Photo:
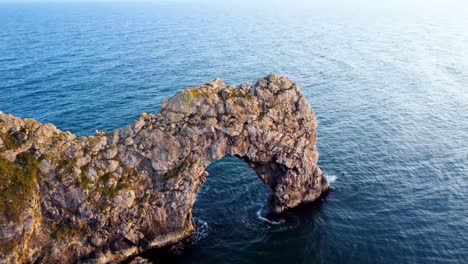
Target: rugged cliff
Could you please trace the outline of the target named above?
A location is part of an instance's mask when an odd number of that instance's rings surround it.
[[[173,243],[191,235],[195,229],[192,219],[192,209],[198,189],[205,181],[208,174],[205,170],[210,163],[227,155],[237,156],[247,162],[271,189],[269,204],[272,210],[278,213],[301,204],[313,201],[330,188],[317,164],[318,154],[316,147],[316,120],[311,108],[297,86],[285,77],[271,75],[260,80],[254,85],[227,86],[218,79],[208,84],[189,88],[166,101],[158,114],[143,114],[140,119],[129,126],[112,132],[100,132],[93,136],[77,137],[69,132],[63,132],[50,124],[42,124],[30,119],[23,119],[0,113],[0,263],[35,261],[45,263],[57,262],[66,263],[79,261],[96,262],[120,261],[148,249]]]

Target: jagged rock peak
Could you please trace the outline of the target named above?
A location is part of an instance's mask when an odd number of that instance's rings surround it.
[[[121,261],[149,249],[174,243],[193,234],[195,229],[192,219],[192,209],[198,189],[209,175],[205,170],[211,162],[229,155],[243,159],[272,190],[268,203],[273,212],[280,213],[289,208],[315,200],[330,188],[317,164],[319,155],[316,149],[316,121],[314,113],[298,87],[287,78],[273,74],[261,79],[254,85],[246,83],[239,86],[226,86],[219,78],[208,84],[186,89],[165,102],[158,114],[144,114],[133,124],[113,132],[98,132],[93,136],[77,137],[71,133],[61,131],[51,124],[42,124],[30,119],[22,119],[6,114],[0,114],[0,263],[31,262],[48,263],[52,262],[69,263],[85,260],[92,263]]]

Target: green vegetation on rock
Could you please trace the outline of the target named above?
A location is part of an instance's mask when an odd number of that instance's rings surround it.
[[[6,222],[13,221],[18,221],[22,211],[28,206],[27,203],[33,194],[37,180],[37,176],[39,169],[39,162],[30,154],[25,152],[18,154],[16,162],[12,162],[0,156],[0,216],[1,214],[0,222],[6,220]]]
[[[66,159],[61,161],[60,161],[57,167],[58,171],[62,170],[63,169],[71,170],[74,165],[75,167],[75,161],[72,159]]]
[[[107,183],[111,177],[111,174],[110,173],[106,173],[102,175],[99,179],[99,181],[103,184]]]
[[[107,199],[112,199],[117,196],[118,192],[123,189],[127,187],[127,183],[123,179],[116,181],[118,182],[114,185],[116,186],[110,187],[106,186],[107,182],[114,177],[111,173],[106,173],[99,177],[99,182],[101,183],[101,187],[96,190],[101,193],[102,197],[106,198]]]
[[[117,182],[116,186],[112,188],[102,188],[101,191],[102,196],[108,199],[112,199],[117,196],[118,192],[123,189],[127,187],[127,186],[124,182],[120,181],[118,182]]]
[[[88,164],[81,167],[81,174],[79,180],[79,185],[80,187],[85,189],[89,189],[89,185],[93,182],[87,177],[86,178],[86,174],[89,170],[89,166]]]
[[[6,136],[8,135],[1,134],[0,137],[3,143],[5,148],[8,150],[13,150],[18,148],[22,145],[21,144],[16,138],[14,135]]]
[[[204,95],[199,91],[200,90],[196,88],[192,88],[188,90],[193,97],[197,97],[202,96]]]
[[[64,241],[68,239],[72,236],[76,234],[76,230],[75,230],[71,228],[66,224],[65,223],[61,223],[57,225],[57,227],[53,233],[52,231],[52,237],[57,240],[62,241]]]

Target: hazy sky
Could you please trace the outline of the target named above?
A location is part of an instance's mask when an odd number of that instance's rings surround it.
[[[446,10],[455,10],[462,13],[466,12],[468,17],[468,0],[398,0],[386,1],[364,0],[0,0],[0,3],[49,3],[62,3],[85,2],[93,2],[91,3],[101,2],[110,3],[115,2],[136,3],[140,2],[161,3],[179,3],[202,4],[215,4],[219,6],[229,6],[234,5],[242,7],[245,6],[271,5],[300,7],[305,6],[339,6],[343,8],[349,7],[354,8],[367,7],[383,9],[390,8],[405,8],[409,7],[414,10],[423,9],[430,9],[437,10],[441,9]]]

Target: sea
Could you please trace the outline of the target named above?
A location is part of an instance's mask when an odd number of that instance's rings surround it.
[[[121,128],[135,121],[143,112],[157,113],[165,99],[192,85],[204,84],[218,77],[228,84],[254,83],[261,77],[273,73],[285,75],[299,85],[317,115],[319,163],[331,185],[331,191],[318,202],[291,210],[280,216],[270,214],[266,205],[269,189],[243,161],[229,156],[208,166],[210,176],[198,194],[194,209],[197,232],[192,241],[145,256],[158,263],[468,263],[468,2],[448,0],[419,1],[321,0],[224,1],[206,0],[127,2],[102,1],[82,2],[63,1],[45,2],[9,1],[0,0],[0,111],[22,117],[50,123],[81,136]]]

